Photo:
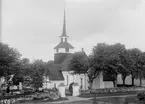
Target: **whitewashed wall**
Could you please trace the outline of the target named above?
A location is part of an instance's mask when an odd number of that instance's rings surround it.
[[[83,90],[87,90],[89,85],[88,83],[88,78],[87,78],[87,75],[81,74],[81,75],[73,75],[71,74],[72,73],[72,71],[63,71],[62,73],[63,73],[63,75],[65,80],[64,80],[64,83],[66,85],[66,88],[69,88],[69,86],[71,83],[75,82],[75,83],[78,83],[80,87],[82,83],[82,88]],[[82,79],[82,82],[81,82],[81,79]],[[68,78],[68,79],[67,79]],[[67,81],[68,80],[68,81]]]
[[[53,89],[51,88],[55,87],[55,84],[57,89],[58,87],[60,84],[60,83],[64,83],[64,80],[57,81],[53,81],[49,80],[49,77],[44,76],[43,79],[44,79],[43,84],[43,89]]]
[[[55,87],[55,84],[57,89],[58,87],[61,83],[64,83],[64,81],[50,81],[46,83],[43,83],[43,89],[51,89]]]
[[[114,86],[113,87],[113,82],[111,81],[104,81],[104,88],[113,88]]]
[[[98,76],[96,76],[98,77],[94,79],[92,87],[94,89],[104,88],[103,73],[101,71]]]

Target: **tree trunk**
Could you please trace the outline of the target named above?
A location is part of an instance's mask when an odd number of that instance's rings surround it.
[[[122,76],[123,84],[124,85],[125,85],[125,81],[126,77],[125,75],[123,78]]]
[[[93,81],[94,80],[90,81],[90,89],[94,88],[93,87]]]
[[[90,93],[92,92],[93,82],[91,80],[90,83],[89,89]]]
[[[132,77],[132,86],[134,86],[134,79],[136,78]]]
[[[117,80],[114,80],[113,83],[114,87],[117,87]]]
[[[140,76],[140,86],[142,86],[142,78]]]

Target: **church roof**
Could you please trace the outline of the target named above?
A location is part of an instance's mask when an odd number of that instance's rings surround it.
[[[60,70],[63,71],[70,71],[69,66],[70,62],[73,57],[73,54],[65,54],[67,55],[63,55],[63,57],[60,57],[60,59],[59,58],[56,60],[60,60],[61,60],[61,62],[60,64],[61,66]],[[87,56],[88,57],[85,52],[79,52],[79,54],[83,54],[85,56],[85,60],[87,60]],[[62,60],[61,59],[64,59]]]
[[[53,49],[66,48],[73,49],[74,48],[70,43],[66,42],[61,42]]]
[[[49,68],[49,75],[48,75],[50,80],[53,81],[57,81],[64,80],[64,78],[62,74],[60,69],[61,67],[62,66],[58,64],[54,64],[50,67]]]
[[[71,55],[67,55],[67,56],[61,64],[61,66],[60,70],[63,71],[70,71],[69,66],[71,60],[73,56],[73,54],[69,54]]]

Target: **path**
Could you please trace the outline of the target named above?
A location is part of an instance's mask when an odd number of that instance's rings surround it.
[[[50,102],[54,104],[65,103],[79,101],[87,101],[93,99],[91,98],[87,98],[77,97],[71,96],[67,96],[68,100],[62,101],[60,101]],[[136,94],[132,95],[128,95],[114,96],[107,96],[101,97],[97,97],[97,99],[104,98],[118,97],[123,97],[136,96]]]

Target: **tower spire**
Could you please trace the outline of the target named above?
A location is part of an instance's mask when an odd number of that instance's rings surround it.
[[[64,14],[63,27],[63,31],[61,37],[68,37],[66,34],[66,23],[65,12],[65,8],[64,10]]]

